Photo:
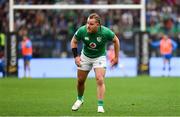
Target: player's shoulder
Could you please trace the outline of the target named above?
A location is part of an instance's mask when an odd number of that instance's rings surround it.
[[[79,27],[77,31],[76,31],[74,35],[76,38],[77,39],[79,40],[82,39],[83,35],[84,37],[84,33],[85,35],[87,31],[85,25],[80,27]]]
[[[101,25],[102,33],[102,34],[108,36],[106,35],[110,35],[114,36],[114,32],[110,29],[108,27],[102,26]]]
[[[102,31],[106,33],[107,32],[112,32],[112,30],[107,27],[103,26],[101,26]]]
[[[79,26],[78,31],[82,31],[82,32],[86,31],[86,25],[84,25],[80,27]]]

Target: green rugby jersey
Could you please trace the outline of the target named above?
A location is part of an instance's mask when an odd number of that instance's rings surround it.
[[[82,41],[83,43],[83,47],[82,51],[84,55],[88,56],[86,57],[94,58],[102,56],[105,56],[106,54],[106,44],[108,41],[112,41],[114,37],[115,34],[109,29],[103,26],[101,26],[101,30],[99,26],[98,29],[97,33],[88,33],[86,27],[86,25],[81,27],[76,31],[75,35],[74,35],[77,40],[78,41]]]

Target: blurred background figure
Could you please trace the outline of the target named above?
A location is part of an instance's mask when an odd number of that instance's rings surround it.
[[[122,52],[124,51],[119,51],[119,60],[118,64],[117,64],[113,66],[112,67],[111,62],[115,55],[114,46],[113,45],[109,45],[107,52],[107,56],[108,64],[107,65],[109,66],[106,66],[110,68],[110,70],[117,69],[121,70],[124,76],[126,76],[125,69],[125,65],[121,62],[121,58],[126,57],[126,55]]]
[[[0,51],[0,72],[2,73],[2,77],[5,77],[5,63],[4,52],[2,51]]]
[[[118,65],[118,64],[112,66],[111,62],[114,57],[115,57],[115,53],[114,46],[112,45],[110,45],[108,50],[107,51],[107,59],[109,63],[111,68],[119,66]]]
[[[28,38],[27,33],[27,29],[24,27],[23,27],[20,32],[20,35],[22,35],[21,50],[24,62],[24,77],[27,77],[27,71],[28,73],[28,77],[31,78],[30,69],[30,61],[32,58],[32,43],[30,39]]]
[[[175,51],[177,47],[177,43],[169,37],[168,36],[164,34],[160,40],[160,41],[151,42],[151,45],[154,47],[159,47],[161,55],[162,55],[163,59],[163,68],[162,68],[164,72],[166,69],[166,65],[168,66],[168,70],[170,73],[171,69],[171,63],[170,61],[172,57],[173,51]]]
[[[4,53],[5,41],[6,37],[4,33],[2,25],[2,21],[0,19],[0,72],[2,73],[2,77],[5,77],[5,58]]]

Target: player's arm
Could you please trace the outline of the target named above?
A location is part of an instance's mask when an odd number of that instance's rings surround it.
[[[160,41],[154,41],[150,43],[151,45],[151,46],[155,47],[159,47],[160,45]]]
[[[71,46],[73,55],[75,59],[75,62],[77,66],[80,66],[80,58],[78,54],[77,48],[78,42],[76,38],[75,37],[74,35],[71,41]]]
[[[32,46],[31,40],[30,42],[29,40],[26,44],[26,48],[31,48]]]
[[[173,46],[173,50],[176,50],[178,45],[177,44],[174,40],[171,39],[172,44]]]
[[[115,52],[114,50],[115,54],[115,56],[112,60],[111,63],[113,67],[115,65],[118,64],[119,54],[120,43],[118,38],[115,34],[113,41],[114,47]]]
[[[71,41],[71,46],[74,57],[74,58],[78,56],[77,49],[78,42],[77,41],[75,37],[73,36],[72,40]]]

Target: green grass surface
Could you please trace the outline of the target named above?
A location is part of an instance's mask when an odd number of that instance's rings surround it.
[[[13,116],[29,116],[27,115],[36,116],[148,116],[180,116],[180,78],[152,78],[145,76],[140,76],[136,78],[106,78],[105,82],[106,84],[105,107],[105,113],[101,114],[97,112],[96,84],[95,79],[87,79],[85,92],[84,99],[85,101],[82,107],[78,111],[74,112],[71,111],[71,107],[74,102],[76,98],[76,79],[70,79],[72,78],[64,79],[24,79],[10,78],[0,79],[0,116],[6,115]]]

